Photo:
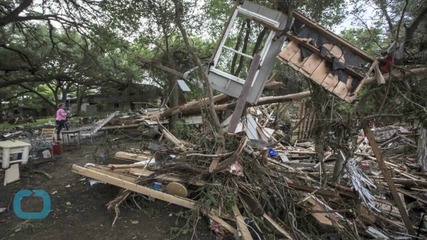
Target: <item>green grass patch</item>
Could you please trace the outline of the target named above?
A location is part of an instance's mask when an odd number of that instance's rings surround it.
[[[36,122],[32,123],[18,124],[0,123],[0,130],[6,131],[8,130],[12,130],[19,126],[26,127],[34,127],[43,125],[49,122],[49,121],[55,124],[55,118],[51,117],[52,118],[46,118],[36,119]]]

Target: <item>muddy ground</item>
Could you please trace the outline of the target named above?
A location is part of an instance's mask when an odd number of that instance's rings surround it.
[[[185,227],[186,217],[176,217],[182,214],[185,209],[159,201],[151,202],[137,198],[138,206],[131,199],[121,206],[119,217],[112,228],[112,224],[115,217],[115,212],[106,210],[106,204],[115,197],[120,188],[105,184],[97,184],[91,187],[86,178],[71,172],[71,165],[77,164],[82,166],[89,162],[97,162],[101,153],[110,156],[120,150],[125,150],[131,147],[140,147],[143,142],[122,137],[118,140],[113,142],[106,142],[106,137],[101,136],[97,138],[93,144],[86,140],[80,149],[63,149],[62,154],[46,162],[45,159],[35,160],[26,165],[21,166],[21,177],[20,181],[3,186],[4,171],[0,171],[1,184],[0,189],[0,208],[8,208],[0,214],[0,240],[9,239],[112,239],[216,239],[209,229],[207,220],[203,218],[197,222],[196,231],[189,231],[184,235],[176,233],[180,230],[189,230]],[[52,206],[50,214],[44,220],[26,220],[20,219],[14,214],[12,201],[14,194],[22,189],[28,189],[32,190],[41,189],[50,194]],[[21,205],[25,212],[25,207],[30,210],[35,211],[42,209],[40,198],[34,198],[25,205]],[[52,180],[45,176],[31,170],[41,170],[51,175]],[[113,158],[108,157],[107,162]]]

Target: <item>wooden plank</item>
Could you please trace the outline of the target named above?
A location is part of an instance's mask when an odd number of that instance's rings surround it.
[[[311,76],[314,72],[319,66],[322,63],[323,59],[319,56],[317,54],[313,54],[308,57],[308,58],[304,63],[301,68],[304,71],[311,77]]]
[[[412,235],[416,235],[415,229],[414,229],[407,213],[405,207],[402,203],[395,185],[394,184],[386,165],[383,159],[378,146],[370,129],[366,123],[364,123],[363,129],[366,136],[377,160],[380,168],[388,186],[392,196],[398,208],[401,215],[403,221],[408,231]]]
[[[97,171],[92,168],[85,168],[74,164],[72,167],[72,172],[80,175],[95,179],[101,181],[132,191],[143,194],[147,196],[152,197],[156,199],[168,202],[173,204],[191,209],[198,209],[194,201],[190,199],[177,197],[175,196],[158,191],[121,179],[114,176]]]
[[[325,89],[331,92],[333,92],[333,90],[338,83],[339,81],[337,76],[335,76],[331,73],[329,73],[325,78],[323,82],[321,84]]]
[[[301,49],[299,49],[295,55],[291,58],[290,63],[292,63],[300,69],[305,61],[305,60],[307,60],[302,58]]]
[[[338,81],[337,85],[335,87],[332,92],[333,93],[342,99],[346,99],[345,98],[348,94],[348,92],[347,85],[344,83],[340,81]]]
[[[91,168],[91,169],[95,169],[95,171],[108,175],[124,180],[130,182],[135,182],[137,178],[132,176],[126,175],[125,173],[118,171],[111,171],[109,168],[97,165],[98,166],[92,167]]]
[[[299,49],[298,44],[294,41],[290,41],[283,50],[279,53],[278,57],[279,57],[284,60],[288,61],[297,53]]]
[[[165,128],[161,130],[163,131],[162,132],[163,136],[171,142],[177,147],[181,150],[185,152],[186,151],[187,151],[186,147],[184,146],[183,142],[178,139],[171,133]]]
[[[425,204],[427,204],[427,200],[421,198],[417,196],[410,192],[403,189],[397,189],[398,192],[399,190],[399,192],[412,198],[419,202],[421,202]]]
[[[235,216],[237,225],[240,232],[243,240],[253,240],[253,239],[247,226],[244,220],[245,219],[241,214],[239,210],[235,204],[232,208],[234,215]]]
[[[197,186],[203,186],[207,184],[205,181],[194,179],[184,179],[178,176],[171,173],[168,174],[164,174],[158,175],[157,174],[156,179],[160,179],[165,181],[176,182],[181,182],[191,184]],[[145,177],[149,176],[155,172],[150,171],[146,169],[138,168],[129,168],[129,173],[134,175],[137,176],[145,176]]]
[[[137,161],[135,162],[140,161],[149,160],[153,157],[152,156],[144,154],[140,154],[130,153],[122,151],[120,151],[115,153],[115,158],[118,159],[122,160]]]
[[[207,213],[207,216],[213,220],[213,221],[218,223],[231,233],[233,234],[233,235],[237,233],[237,229],[236,229],[229,224],[221,218],[216,215],[215,215],[213,211],[209,212],[211,213]]]
[[[322,83],[328,75],[330,71],[330,69],[327,65],[327,63],[324,59],[315,70],[310,77],[313,80],[320,85],[322,84]]]
[[[116,186],[120,187],[152,197],[161,200],[165,201],[184,207],[191,209],[197,209],[194,201],[186,198],[175,197],[171,195],[147,188],[143,186],[133,183],[136,179],[128,178],[130,177],[121,176],[118,174],[113,172],[109,172],[104,169],[100,169],[95,167],[91,168],[85,168],[74,164],[72,167],[72,172],[88,177],[96,179]],[[202,212],[214,221],[218,223],[233,234],[238,231],[229,224],[219,217],[213,212],[208,212],[204,210],[201,210]],[[145,171],[149,172],[148,170]]]
[[[292,236],[284,229],[275,221],[269,216],[265,213],[264,212],[263,218],[267,220],[274,228],[284,236],[289,239],[292,240],[293,240]]]
[[[113,126],[105,126],[100,129],[101,130],[109,130],[122,129],[137,128],[141,125],[139,124],[131,124],[127,125]]]

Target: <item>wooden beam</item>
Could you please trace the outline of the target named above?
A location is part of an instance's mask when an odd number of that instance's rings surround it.
[[[130,153],[122,151],[120,151],[115,153],[115,158],[121,160],[125,160],[138,162],[139,161],[149,160],[153,157],[145,154],[140,154]]]
[[[214,221],[218,223],[231,233],[233,234],[233,235],[237,233],[237,229],[236,229],[229,224],[221,218],[214,214],[212,210],[210,213],[206,213],[208,214],[206,215]]]
[[[99,169],[95,168],[85,168],[74,164],[72,167],[72,172],[80,175],[95,179],[101,181],[123,188],[155,198],[164,201],[178,205],[186,208],[193,209],[198,209],[194,201],[190,199],[177,197],[136,184],[131,181],[124,180],[120,178],[119,174],[110,172],[106,172],[106,170]],[[229,224],[219,217],[212,211],[209,212],[203,209],[200,209],[201,212],[206,215],[214,221],[218,223],[233,234],[237,232],[237,230]]]
[[[230,133],[234,133],[239,122],[247,102],[247,98],[250,93],[252,85],[253,82],[260,63],[261,58],[259,54],[256,54],[253,58],[249,69],[248,74],[241,92],[236,105],[230,121],[230,123],[228,127],[228,132]]]
[[[405,80],[406,75],[407,76],[410,77],[410,76],[426,74],[427,72],[427,68],[417,68],[415,69],[407,69],[404,71],[403,71],[399,69],[393,70],[391,74],[392,79],[401,80]],[[375,76],[373,77],[371,77],[364,80],[364,84],[371,84],[376,83],[376,81],[377,77]],[[387,82],[390,78],[390,73],[387,73],[382,75]]]
[[[274,228],[284,236],[289,239],[292,240],[293,240],[292,236],[284,229],[275,221],[268,215],[265,213],[264,212],[263,218],[267,220]]]
[[[180,206],[191,209],[198,209],[195,203],[192,199],[181,198],[168,194],[148,188],[138,184],[121,179],[115,176],[98,171],[93,168],[85,168],[74,164],[72,167],[72,172],[77,174],[91,178],[108,183],[115,186],[130,190],[131,191],[143,194],[153,198],[171,203]]]
[[[141,125],[139,124],[130,124],[128,125],[112,126],[105,126],[100,129],[101,130],[108,130],[121,129],[136,128],[137,128]]]
[[[237,225],[240,232],[243,240],[253,240],[253,239],[247,226],[244,220],[245,219],[241,214],[237,206],[235,204],[232,208],[234,215],[235,216]]]
[[[334,41],[346,47],[351,51],[359,56],[365,60],[369,62],[372,62],[376,60],[366,52],[356,47],[346,40],[342,38],[328,30],[319,25],[302,14],[296,11],[293,11],[293,17],[298,20],[302,22],[308,26],[315,29],[329,39]]]
[[[401,200],[398,192],[395,186],[388,170],[386,164],[383,159],[378,146],[371,131],[366,123],[365,123],[363,127],[364,133],[367,138],[377,160],[383,175],[388,186],[392,196],[398,208],[401,215],[403,221],[407,229],[410,234],[415,236],[416,233],[413,227],[410,219],[404,205]]]

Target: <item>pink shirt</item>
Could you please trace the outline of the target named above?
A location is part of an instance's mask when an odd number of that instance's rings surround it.
[[[64,109],[61,108],[57,110],[56,115],[56,120],[62,121],[60,120],[66,120],[66,115],[67,115]]]

